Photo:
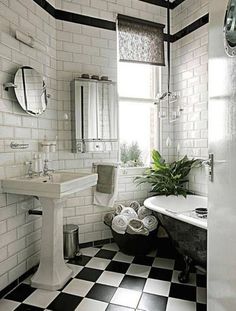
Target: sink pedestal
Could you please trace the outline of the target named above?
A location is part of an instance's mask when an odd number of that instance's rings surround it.
[[[49,290],[57,290],[63,287],[66,283],[72,276],[72,270],[67,267],[64,261],[63,250],[63,209],[65,200],[61,199],[54,199],[42,197],[40,199],[43,209],[42,237],[41,245],[40,262],[39,268],[31,280],[32,287],[34,287]]]

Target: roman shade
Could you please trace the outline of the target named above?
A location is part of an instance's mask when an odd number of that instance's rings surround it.
[[[117,22],[118,20],[118,36],[119,56],[119,60],[122,61],[144,63],[161,66],[165,66],[164,51],[164,37],[163,30],[165,25],[157,23],[147,21],[122,15],[118,15]]]

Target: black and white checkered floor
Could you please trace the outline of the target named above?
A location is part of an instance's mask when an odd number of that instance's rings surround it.
[[[31,288],[29,284],[29,279],[25,281],[5,296],[0,302],[0,311],[40,311],[44,310],[61,311],[135,311],[206,311],[206,276],[192,271],[189,283],[184,285],[179,283],[177,277],[181,267],[182,263],[180,259],[176,259],[171,252],[160,250],[151,253],[147,256],[139,257],[128,256],[119,251],[116,244],[112,243],[99,247],[91,247],[82,249],[83,256],[67,262],[74,272],[73,277],[60,291],[48,291]]]

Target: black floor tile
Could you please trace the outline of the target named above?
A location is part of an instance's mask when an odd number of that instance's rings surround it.
[[[145,293],[143,293],[140,301],[138,307],[140,310],[151,311],[166,311],[167,299],[167,297]]]
[[[133,276],[125,275],[120,285],[118,286],[120,287],[128,289],[130,289],[138,291],[142,291],[144,287],[146,280],[147,279]]]
[[[152,267],[149,274],[148,278],[156,279],[166,281],[171,281],[172,278],[173,270],[158,268]]]
[[[182,285],[184,284],[171,283],[170,291],[169,296],[171,297],[185,300],[196,301],[196,287],[194,286]]]
[[[135,311],[135,309],[130,308],[118,305],[110,304],[109,304],[106,310],[107,311]]]
[[[117,288],[116,287],[100,284],[95,284],[90,290],[86,296],[86,298],[89,298],[105,302],[110,302]]]
[[[13,300],[18,302],[22,302],[36,290],[36,289],[31,287],[30,285],[21,283],[23,284],[21,284],[6,296],[5,297],[6,299]]]
[[[96,282],[97,280],[103,272],[103,270],[94,269],[85,267],[86,268],[84,268],[77,274],[75,278],[81,279],[93,282]]]
[[[116,254],[117,252],[104,249],[102,249],[94,256],[97,257],[107,259],[113,259],[113,258]]]
[[[81,302],[83,298],[81,297],[65,293],[60,293],[51,303],[47,308],[48,310],[57,311],[74,311],[80,303]]]
[[[207,285],[206,279],[206,275],[198,274],[196,274],[196,285],[199,287],[206,287]]]
[[[136,256],[133,261],[132,263],[144,265],[151,266],[153,263],[154,259],[153,257],[143,256]]]
[[[107,267],[106,270],[109,271],[120,273],[121,273],[125,274],[127,271],[130,265],[127,263],[115,261],[111,261]]]
[[[22,304],[18,306],[15,310],[16,311],[44,311],[44,308],[40,308],[35,306],[24,304]]]
[[[207,311],[207,306],[208,305],[204,304],[197,303],[196,311]]]
[[[92,257],[87,256],[83,255],[81,256],[79,256],[69,260],[68,263],[71,264],[84,266],[89,262]]]
[[[177,253],[170,240],[171,239],[165,238],[159,238],[157,242],[157,255],[155,256],[159,257],[173,259],[176,257]]]

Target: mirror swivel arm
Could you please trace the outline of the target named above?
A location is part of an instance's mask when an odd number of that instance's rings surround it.
[[[9,83],[4,83],[3,86],[5,91],[8,91],[10,87],[11,88],[17,88],[17,85],[11,82],[7,82]]]

